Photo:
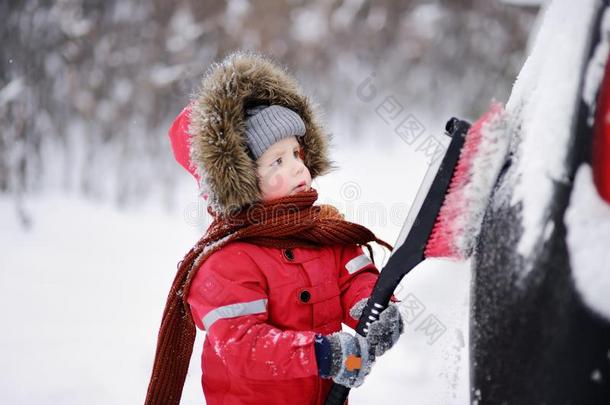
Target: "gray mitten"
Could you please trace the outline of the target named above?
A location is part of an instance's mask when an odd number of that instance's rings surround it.
[[[379,315],[379,319],[371,323],[368,328],[366,339],[373,353],[377,356],[381,356],[397,342],[400,336],[404,331],[404,323],[397,304],[390,302],[389,306]],[[363,298],[356,303],[350,310],[350,316],[356,320],[359,320],[369,298]]]
[[[362,386],[364,379],[370,372],[375,361],[375,357],[370,351],[366,338],[356,333],[355,336],[345,332],[336,332],[329,335],[319,336],[317,342],[323,344],[318,347],[322,347],[329,344],[330,360],[328,365],[321,368],[328,368],[328,370],[320,373],[324,377],[332,377],[333,381],[344,386],[352,388]],[[320,365],[322,362],[317,348],[318,361]]]

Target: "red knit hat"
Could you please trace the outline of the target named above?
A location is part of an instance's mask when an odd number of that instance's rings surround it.
[[[195,166],[190,159],[190,136],[188,131],[190,124],[191,103],[185,107],[175,119],[172,124],[168,133],[170,140],[173,153],[176,161],[188,171],[194,177],[199,185],[201,180]],[[208,193],[201,194],[206,201],[208,198]]]

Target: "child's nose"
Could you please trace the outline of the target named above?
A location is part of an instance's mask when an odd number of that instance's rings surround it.
[[[304,169],[305,167],[304,163],[300,160],[295,160],[294,167],[294,169],[293,170],[295,175],[297,175],[301,173]]]

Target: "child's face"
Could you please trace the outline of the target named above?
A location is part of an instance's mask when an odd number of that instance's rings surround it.
[[[275,143],[262,154],[257,161],[257,172],[259,179],[259,184],[263,197],[264,201],[291,195],[301,191],[309,190],[311,183],[311,176],[309,171],[302,159],[302,150],[295,136],[291,136]]]

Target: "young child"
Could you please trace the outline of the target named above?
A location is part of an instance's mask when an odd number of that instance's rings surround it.
[[[328,138],[315,118],[311,103],[301,92],[295,80],[280,67],[264,57],[250,53],[235,53],[210,68],[195,99],[177,118],[169,132],[177,161],[196,177],[214,220],[204,236],[182,261],[170,292],[159,334],[156,356],[146,404],[179,404],[197,327],[206,332],[202,356],[202,385],[207,404],[323,404],[333,381],[349,387],[359,387],[377,358],[395,344],[404,328],[395,300],[368,329],[367,337],[341,332],[341,322],[354,329],[378,276],[378,270],[360,246],[374,241],[392,249],[363,226],[345,221],[340,213],[331,205],[314,205],[318,195],[311,185],[312,179],[329,171],[333,166],[327,155]]]

